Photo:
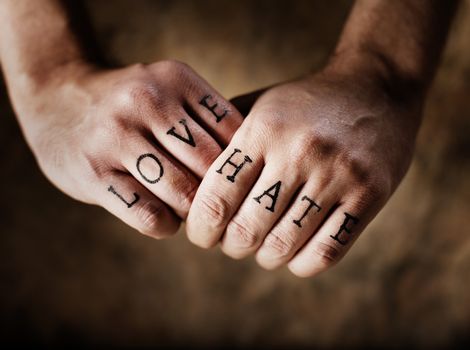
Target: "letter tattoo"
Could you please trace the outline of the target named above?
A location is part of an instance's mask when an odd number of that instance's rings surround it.
[[[318,204],[317,204],[311,199],[307,196],[306,195],[302,197],[301,201],[307,200],[309,203],[308,207],[307,208],[304,212],[302,216],[298,219],[297,220],[293,220],[293,223],[297,225],[298,227],[302,227],[301,222],[312,208],[314,207],[317,209],[317,213],[320,212],[321,208]]]
[[[209,99],[212,99],[212,97],[209,93],[208,95],[205,95],[198,103],[210,110],[212,113],[216,118],[216,122],[219,123],[226,115],[227,117],[228,111],[225,109],[223,109],[223,111],[221,114],[217,114],[216,109],[218,106],[217,102],[212,105],[209,105],[208,102]]]
[[[168,135],[171,135],[182,141],[187,144],[193,147],[196,147],[196,144],[192,135],[187,125],[186,119],[182,119],[178,122],[184,126],[187,136],[186,138],[175,132],[176,128],[174,126],[170,129],[167,132]]]
[[[107,190],[115,195],[122,201],[126,204],[128,208],[131,208],[140,198],[140,197],[137,193],[133,193],[134,197],[135,197],[133,201],[131,202],[126,201],[121,194],[120,194],[116,191],[112,185],[110,185]]]
[[[246,163],[252,163],[252,161],[250,157],[246,155],[244,157],[244,161],[238,165],[232,162],[231,160],[233,156],[237,153],[239,153],[242,151],[239,149],[235,148],[233,152],[218,170],[216,170],[217,173],[222,174],[223,168],[228,164],[236,168],[233,174],[225,177],[231,182],[235,182],[235,177]]]
[[[253,199],[259,203],[261,203],[261,198],[265,196],[271,197],[272,203],[270,207],[266,206],[265,209],[270,210],[268,211],[274,212],[275,206],[279,193],[282,183],[283,182],[279,181],[272,186],[263,192],[260,196],[253,198]],[[274,189],[274,195],[269,192],[273,191]]]
[[[358,223],[359,219],[345,212],[345,214],[344,212],[345,218],[336,235],[334,236],[331,235],[329,236],[338,242],[342,245],[346,245],[348,243],[349,239],[345,240],[341,240],[340,236],[342,232],[346,232],[349,237],[352,233],[352,228],[347,226],[350,221],[354,224],[354,225]]]
[[[154,155],[150,153],[148,153],[140,156],[139,157],[136,164],[137,170],[144,180],[151,184],[154,184],[158,182],[163,175],[164,173],[163,167],[161,163],[158,158]],[[158,165],[159,169],[159,176],[154,179],[150,179],[143,174],[140,167],[141,162],[146,158],[149,158],[153,160]]]

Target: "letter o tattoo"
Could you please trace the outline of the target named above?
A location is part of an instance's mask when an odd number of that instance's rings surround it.
[[[151,184],[155,184],[156,183],[160,180],[164,173],[163,167],[161,163],[158,158],[154,155],[150,153],[148,153],[140,156],[139,157],[136,164],[137,170],[144,180]],[[150,158],[155,161],[158,165],[160,169],[160,171],[159,176],[155,179],[150,179],[143,174],[140,168],[140,164],[143,159],[145,159],[146,158]]]

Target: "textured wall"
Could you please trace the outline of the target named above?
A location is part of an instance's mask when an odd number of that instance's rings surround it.
[[[413,344],[423,346],[436,346],[468,340],[470,333],[470,182],[470,2],[466,1],[460,9],[439,73],[429,97],[414,161],[406,178],[389,203],[338,266],[317,278],[304,280],[293,277],[285,269],[266,273],[251,260],[233,261],[216,250],[207,252],[190,245],[183,233],[167,241],[158,242],[134,232],[102,209],[77,203],[51,186],[39,171],[22,137],[3,87],[0,101],[0,341],[35,341],[45,344],[63,343],[129,345],[184,344],[214,345],[229,342],[239,346],[255,345],[342,346]],[[101,45],[110,57],[122,63],[175,58],[189,63],[227,97],[299,75],[312,68],[319,68],[334,44],[350,6],[348,1],[214,1],[87,0]]]

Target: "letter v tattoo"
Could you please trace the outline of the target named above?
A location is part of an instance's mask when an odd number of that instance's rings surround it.
[[[186,134],[186,138],[175,132],[176,128],[174,126],[170,129],[167,132],[168,135],[171,135],[182,141],[187,144],[193,147],[196,147],[196,144],[192,134],[191,133],[187,125],[187,121],[184,119],[182,119],[178,122],[184,126]]]

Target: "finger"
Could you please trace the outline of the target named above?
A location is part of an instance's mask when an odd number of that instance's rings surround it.
[[[353,197],[345,199],[343,203],[330,215],[316,233],[292,259],[288,264],[288,268],[296,275],[300,277],[309,277],[317,274],[335,265],[344,255],[362,231],[378,211],[383,202],[367,199],[363,200],[360,195],[359,199]]]
[[[185,105],[187,113],[200,123],[222,146],[228,145],[232,137],[243,121],[243,117],[237,109],[214,89],[209,83],[193,71],[191,71],[190,76],[191,80],[190,87],[185,97]]]
[[[187,219],[186,228],[189,240],[199,246],[207,248],[212,246],[218,242],[227,224],[257,179],[263,165],[261,153],[254,148],[243,147],[241,142],[234,139],[233,146],[228,147],[217,159],[207,172],[196,194]]]
[[[222,151],[216,140],[185,112],[183,108],[180,106],[174,110],[172,119],[165,119],[158,122],[160,123],[152,123],[152,130],[154,135],[160,144],[175,158],[200,178],[202,178],[212,163]]]
[[[271,160],[264,168],[258,180],[255,184],[252,189],[228,224],[224,235],[222,241],[221,247],[225,254],[237,259],[245,257],[255,252],[262,242],[268,232],[285,210],[304,180],[298,172],[288,170],[290,169],[279,167],[282,162]]]
[[[121,157],[121,163],[134,177],[138,181],[145,187],[164,202],[171,207],[178,216],[183,219],[187,216],[190,206],[199,184],[199,181],[187,170],[175,161],[172,157],[152,143],[138,134],[136,137],[132,137]]]
[[[312,178],[305,184],[292,203],[291,207],[287,211],[266,236],[261,246],[256,253],[256,259],[259,265],[267,269],[273,269],[287,263],[293,256],[315,232],[327,215],[332,207],[338,201],[338,188],[332,185],[327,184],[327,179],[323,179],[319,176],[312,176]]]
[[[158,198],[144,187],[129,174],[118,171],[114,171],[104,178],[104,183],[96,189],[97,197],[97,203],[130,226],[144,234],[158,239],[170,236],[177,232],[180,224],[180,219]]]

